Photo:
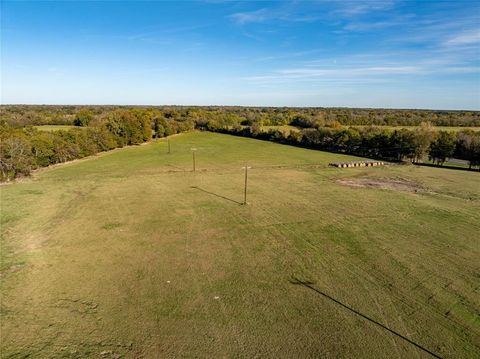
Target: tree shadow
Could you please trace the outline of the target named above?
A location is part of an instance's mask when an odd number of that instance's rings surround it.
[[[310,281],[303,280],[293,277],[288,281],[294,285],[300,285],[309,289],[313,291],[327,299],[339,305],[350,312],[355,314],[372,323],[378,326],[409,343],[419,349],[425,352],[438,359],[442,359],[443,358],[428,349],[397,332],[380,323],[374,319],[371,318],[351,307],[334,298],[328,294],[314,287],[314,283]]]
[[[227,200],[231,202],[233,202],[240,205],[243,205],[243,203],[227,197],[217,194],[216,193],[205,190],[197,186],[191,186],[191,188],[193,188],[203,192],[217,197],[223,199]]]

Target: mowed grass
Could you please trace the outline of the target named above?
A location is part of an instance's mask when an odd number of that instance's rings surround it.
[[[226,135],[194,132],[170,138],[172,153],[166,154],[166,140],[120,150],[35,173],[32,179],[1,187],[2,219],[2,261],[1,346],[3,358],[62,358],[108,357],[143,358],[180,357],[243,357],[428,358],[429,354],[356,313],[362,314],[444,358],[474,358],[480,355],[479,289],[480,285],[480,177],[478,173],[409,166],[346,169],[328,168],[328,162],[354,158]],[[344,186],[336,180],[347,178],[399,179],[418,187],[418,192]],[[243,169],[246,161],[252,167],[249,173],[249,206],[243,206]],[[191,148],[197,147],[197,172],[193,174]],[[297,281],[312,283],[308,288]]]

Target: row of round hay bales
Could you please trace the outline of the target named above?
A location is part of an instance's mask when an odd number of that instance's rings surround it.
[[[385,164],[384,162],[380,161],[353,161],[351,162],[330,163],[330,167],[331,166],[342,168],[361,167],[377,166],[381,166]]]

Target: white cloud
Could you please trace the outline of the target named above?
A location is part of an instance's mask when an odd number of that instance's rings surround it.
[[[353,0],[338,2],[339,8],[333,11],[334,14],[342,15],[348,17],[355,16],[377,11],[384,11],[391,10],[395,6],[396,0],[371,0],[367,1]]]
[[[349,31],[361,32],[365,32],[387,28],[392,27],[397,27],[401,26],[405,28],[411,26],[414,22],[416,16],[413,14],[407,14],[399,16],[390,16],[386,19],[382,21],[354,21],[347,24],[342,29]]]
[[[480,67],[476,66],[453,66],[430,63],[427,61],[421,61],[412,64],[402,63],[391,65],[375,65],[339,66],[312,66],[276,70],[270,73],[262,75],[245,77],[242,79],[257,83],[271,83],[296,81],[309,82],[342,81],[357,81],[368,82],[385,80],[395,78],[396,80],[400,76],[408,76],[413,75],[417,76],[430,75],[469,73],[476,74],[480,74]]]
[[[303,80],[329,78],[349,78],[370,76],[393,75],[403,75],[416,74],[422,71],[422,67],[412,66],[376,66],[372,67],[355,67],[333,68],[298,68],[277,70],[273,73],[268,75],[247,77],[246,79],[254,81],[261,80],[287,80]]]
[[[269,12],[267,9],[263,8],[255,11],[247,12],[241,12],[230,15],[230,18],[235,22],[242,25],[248,23],[262,22],[268,19],[269,17]]]
[[[480,29],[476,29],[476,30],[464,32],[451,37],[445,42],[446,45],[455,46],[459,45],[463,45],[480,44]]]
[[[294,9],[290,8],[283,7],[276,9],[271,9],[263,8],[258,10],[247,12],[241,12],[235,13],[229,16],[234,22],[240,25],[244,25],[250,23],[261,23],[269,21],[276,20],[288,22],[304,22],[306,23],[315,21],[319,19],[318,16],[310,13],[308,14],[300,13]]]

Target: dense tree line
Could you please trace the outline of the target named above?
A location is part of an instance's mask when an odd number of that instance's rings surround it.
[[[300,108],[242,107],[221,107],[148,106],[137,107],[133,106],[49,106],[4,105],[0,107],[0,120],[6,121],[13,127],[24,127],[30,125],[43,125],[47,124],[68,125],[76,124],[82,126],[93,120],[115,110],[142,110],[159,112],[166,118],[181,121],[189,119],[203,122],[212,120],[239,124],[249,126],[256,124],[263,126],[293,125],[306,128],[337,127],[341,125],[416,126],[424,122],[429,122],[436,126],[480,126],[480,111],[445,111],[423,110],[385,109],[325,108]]]
[[[258,126],[247,126],[213,127],[209,124],[203,129],[219,132],[277,142],[309,148],[356,155],[373,158],[379,158],[394,161],[401,161],[408,160],[414,162],[422,162],[428,158],[436,164],[443,165],[446,160],[453,157],[469,161],[470,168],[480,167],[480,132],[466,130],[458,132],[440,131],[435,130],[430,124],[424,123],[414,130],[408,129],[388,130],[377,127],[357,128],[307,128],[300,131],[284,131],[277,129],[264,131]]]
[[[89,126],[84,128],[76,128],[51,132],[42,131],[30,126],[20,128],[12,126],[5,122],[0,123],[0,179],[4,181],[23,175],[28,175],[33,169],[84,157],[123,146],[140,144],[151,139],[152,136],[157,138],[193,129],[194,125],[193,121],[184,121],[168,120],[159,111],[136,109],[119,109],[106,113],[98,118],[78,117],[83,119],[87,118]],[[85,121],[82,126],[86,125]]]
[[[359,127],[342,126],[346,121],[340,114],[348,114],[350,121],[364,112],[373,114],[370,122],[374,123],[387,113],[408,114],[417,121],[417,116],[431,118],[422,114],[433,115],[435,111],[390,110],[321,109],[255,108],[231,107],[163,107],[67,106],[3,106],[0,122],[0,177],[4,180],[27,174],[33,169],[87,156],[126,145],[135,145],[149,140],[194,129],[213,131],[256,138],[323,150],[398,161],[406,160],[419,161],[429,158],[435,163],[442,165],[448,158],[453,157],[469,161],[471,167],[480,167],[480,133],[466,129],[460,132],[436,131],[429,122],[422,122],[414,129],[387,129],[375,126]],[[436,114],[444,119],[450,116],[464,125],[478,124],[478,112],[450,112]],[[34,124],[74,124],[79,127],[64,131],[47,132],[36,129]],[[286,132],[278,129],[265,131],[265,126],[287,124],[296,126],[299,130]],[[6,115],[17,113],[12,119]],[[323,117],[325,112],[335,115]]]

